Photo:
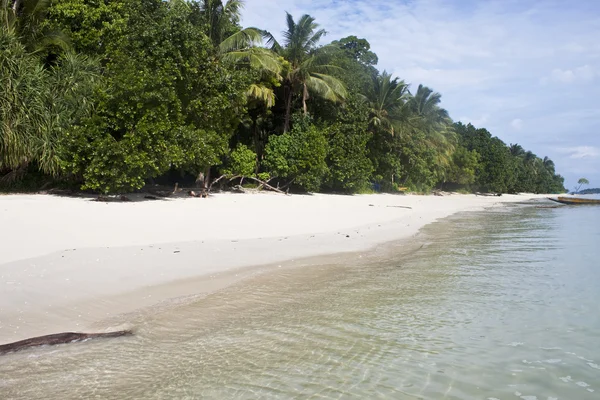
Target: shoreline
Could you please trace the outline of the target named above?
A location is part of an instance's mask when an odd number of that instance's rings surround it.
[[[370,195],[348,196],[335,195],[285,196],[267,193],[254,194],[217,194],[208,199],[184,199],[136,203],[100,203],[78,198],[64,198],[40,195],[29,196],[15,195],[0,197],[0,223],[9,228],[0,233],[0,241],[7,250],[0,253],[0,283],[5,289],[0,294],[0,343],[61,331],[80,331],[104,321],[176,298],[209,293],[228,286],[260,271],[276,268],[278,263],[315,262],[316,258],[343,258],[343,254],[370,251],[379,245],[413,237],[425,225],[459,212],[471,211],[544,197],[540,195],[508,195],[498,198],[456,194],[445,197],[404,195]]]

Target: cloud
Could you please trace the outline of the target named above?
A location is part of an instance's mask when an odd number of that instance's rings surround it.
[[[523,123],[522,119],[516,118],[518,119],[513,119],[510,124],[513,129],[517,130],[521,130],[523,127]]]
[[[558,68],[554,69],[551,73],[549,78],[543,78],[542,83],[547,83],[549,80],[554,82],[570,84],[571,83],[583,83],[592,81],[598,74],[590,65],[586,65],[573,69],[569,69],[565,70]]]
[[[600,148],[593,146],[578,146],[574,147],[561,148],[557,152],[567,155],[571,159],[599,158],[600,154]]]
[[[485,126],[485,123],[488,122],[490,115],[488,114],[483,114],[478,118],[462,117],[458,120],[465,124],[471,124],[477,128],[479,128]]]

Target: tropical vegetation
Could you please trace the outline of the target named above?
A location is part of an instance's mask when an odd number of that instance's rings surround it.
[[[376,67],[378,59],[366,39],[350,36],[326,42],[327,33],[311,15],[294,16],[281,12],[286,28],[280,36],[254,27],[240,26],[243,0],[0,0],[0,186],[14,187],[25,182],[54,183],[100,193],[119,193],[138,190],[149,184],[181,182],[208,187],[219,177],[251,177],[290,190],[348,192],[449,189],[502,192],[564,192],[563,182],[551,159],[539,157],[517,144],[507,145],[485,129],[454,122],[441,104],[441,94],[422,83],[410,83]]]

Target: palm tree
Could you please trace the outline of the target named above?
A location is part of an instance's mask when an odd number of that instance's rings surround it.
[[[517,144],[510,144],[509,149],[510,152],[512,156],[517,157],[522,157],[525,153],[525,151],[521,145]]]
[[[239,23],[242,10],[245,4],[243,0],[231,0],[224,2],[220,0],[201,0],[200,5],[202,20],[206,27],[206,32],[222,60],[240,64],[246,64],[260,71],[267,71],[278,75],[281,71],[281,64],[275,55],[267,49],[260,47],[263,37],[263,31],[253,27],[239,29]],[[264,87],[253,87],[248,93],[257,94],[257,89],[260,89],[259,97],[271,97],[270,93],[265,93]]]
[[[441,102],[441,94],[436,92],[429,88],[420,84],[415,95],[412,96],[408,102],[409,108],[413,116],[413,121],[418,120],[427,127],[435,129],[451,123],[451,120],[447,111],[439,106]]]
[[[370,118],[369,122],[371,129],[381,129],[389,133],[394,136],[394,125],[400,117],[400,113],[407,100],[409,99],[408,86],[404,81],[397,78],[392,79],[392,75],[384,71],[379,75],[373,77],[373,88],[366,98],[368,105],[370,114]]]
[[[284,132],[289,131],[293,94],[301,90],[304,115],[308,113],[307,104],[310,94],[335,102],[345,100],[346,90],[342,82],[329,73],[340,68],[330,64],[331,55],[335,49],[331,46],[318,48],[317,45],[321,38],[326,35],[326,30],[318,29],[319,25],[315,23],[315,19],[309,15],[303,15],[296,23],[291,14],[286,13],[287,30],[283,32],[284,41],[282,46],[270,33],[265,32],[265,37],[272,50],[286,59],[287,65],[283,75],[284,80],[285,112]]]
[[[585,178],[580,178],[577,183],[578,183],[578,185],[576,189],[575,188],[575,193],[578,193],[583,185],[589,185],[589,181]]]
[[[218,58],[222,61],[231,63],[239,67],[255,69],[261,77],[257,81],[250,84],[246,91],[248,103],[255,112],[250,112],[254,146],[257,157],[257,170],[260,159],[260,150],[258,122],[262,113],[275,105],[274,81],[277,85],[281,78],[282,65],[281,61],[273,51],[259,46],[262,44],[264,32],[257,28],[251,27],[240,29],[239,24],[242,10],[245,4],[243,0],[231,0],[224,2],[220,0],[201,0],[200,5],[202,20],[206,27],[206,32],[216,50]],[[209,177],[207,172],[204,177]]]
[[[409,114],[408,120],[411,127],[424,133],[427,143],[436,150],[436,164],[435,166],[438,171],[438,175],[443,175],[445,170],[452,162],[452,157],[457,141],[456,133],[452,127],[452,121],[447,111],[439,106],[441,102],[441,94],[436,92],[429,88],[420,84],[416,92],[408,101],[406,105],[406,109]]]
[[[6,28],[14,30],[29,53],[39,53],[53,47],[57,47],[64,50],[70,47],[70,43],[68,38],[63,32],[51,30],[41,23],[45,20],[49,8],[51,4],[51,0],[0,0],[0,15],[3,23]]]
[[[555,165],[554,163],[549,157],[545,156],[543,160],[543,164],[546,170],[552,173],[553,175],[555,172]]]

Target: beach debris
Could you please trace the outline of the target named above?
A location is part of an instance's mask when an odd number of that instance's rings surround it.
[[[498,197],[502,196],[502,193],[486,193],[476,192],[475,195],[478,196],[495,197],[493,196]]]
[[[127,196],[121,195],[122,196],[117,196],[111,197],[113,196],[107,196],[99,195],[95,201],[102,202],[131,202],[131,198],[130,200]]]
[[[0,345],[0,355],[4,355],[10,353],[20,351],[29,348],[42,346],[63,344],[77,342],[85,340],[103,338],[113,338],[133,335],[133,331],[129,330],[122,330],[120,331],[101,333],[88,333],[66,332],[35,337],[11,343]]]
[[[240,179],[240,184],[245,180],[251,180],[259,184],[259,189],[265,188],[272,191],[282,194],[288,195],[289,193],[278,188],[272,186],[266,181],[264,181],[255,177],[239,175],[223,175],[213,181],[209,186],[207,190],[210,192],[213,186],[217,183],[223,180],[228,180],[226,181],[231,182],[236,179]],[[235,185],[237,186],[242,187],[239,185]]]
[[[204,190],[201,191],[197,193],[195,191],[191,190],[188,193],[190,196],[200,198],[204,198],[208,197],[208,192]]]
[[[391,208],[397,208],[412,209],[412,207],[407,206],[393,205],[389,205],[386,207]]]

